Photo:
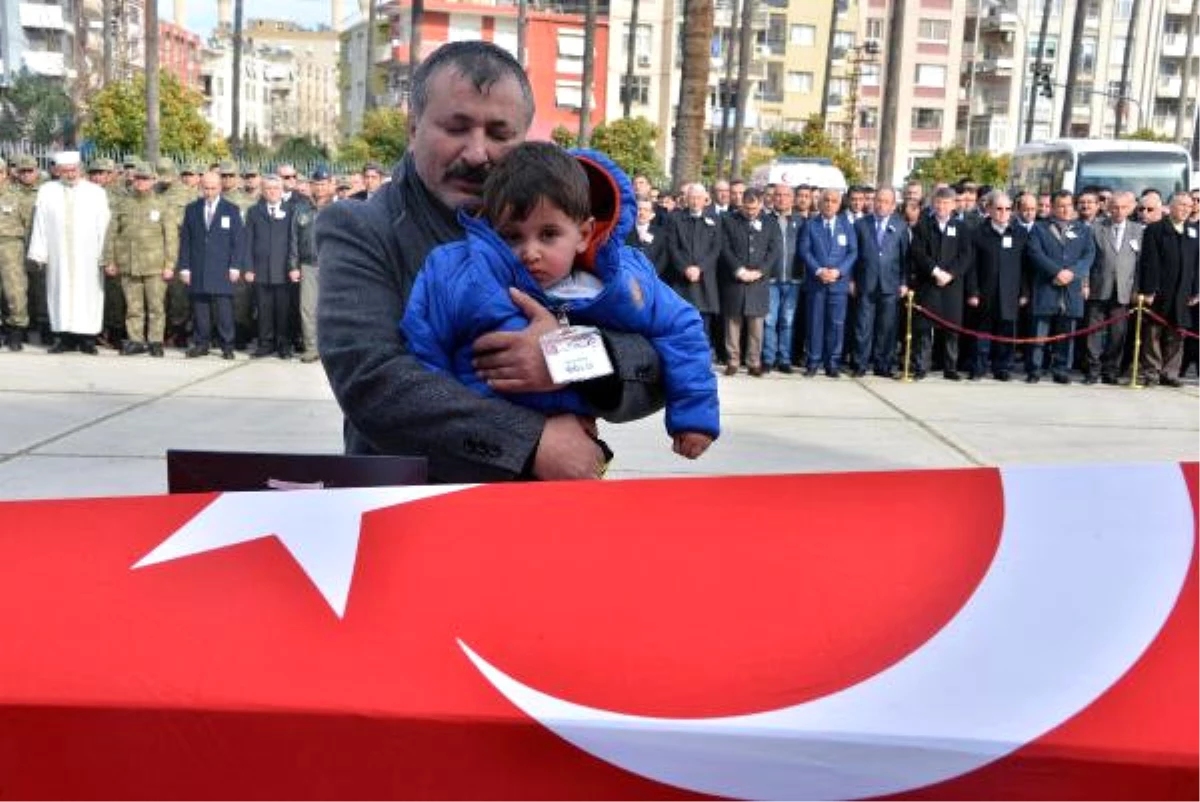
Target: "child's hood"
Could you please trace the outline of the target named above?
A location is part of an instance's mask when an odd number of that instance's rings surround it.
[[[580,266],[601,274],[606,272],[602,263],[597,271],[598,263],[618,258],[617,251],[636,223],[637,205],[632,182],[622,169],[605,154],[594,150],[578,148],[568,152],[581,163],[588,176],[592,211],[595,221],[593,232],[587,250],[576,260]]]

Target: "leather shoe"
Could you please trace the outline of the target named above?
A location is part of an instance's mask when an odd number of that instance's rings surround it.
[[[224,360],[235,360],[235,353],[233,348],[228,347],[222,348],[221,355]]]
[[[150,343],[148,347],[149,355],[155,358],[162,358],[164,355],[164,347],[162,343]]]
[[[146,352],[147,347],[144,343],[133,341],[126,341],[122,346],[119,353],[124,356],[138,355]]]
[[[59,337],[52,346],[48,349],[48,353],[53,354],[57,354],[75,350],[75,346],[74,343],[69,343],[65,337]]]
[[[1161,376],[1158,383],[1163,386],[1175,388],[1182,387],[1182,382],[1178,379],[1166,376]]]
[[[811,378],[816,376],[819,370],[815,367],[807,367],[804,372],[804,376],[807,378]]]
[[[917,370],[913,375],[913,381],[920,381],[925,379],[927,375],[926,371],[921,370]]]
[[[1116,377],[1103,375],[1099,378],[1101,383],[1107,385],[1118,385],[1119,381]]]
[[[1032,374],[1027,374],[1026,379],[1025,378],[1026,383],[1035,384],[1040,381],[1040,375],[1030,373]]]
[[[839,379],[841,374],[840,369],[836,368],[826,369],[826,377],[833,379]]]
[[[867,370],[860,368],[853,370],[852,377],[855,378],[862,378],[866,376]]]
[[[95,337],[86,337],[81,340],[79,347],[79,350],[83,353],[91,355],[96,355],[98,351],[97,343]]]
[[[15,352],[23,350],[24,332],[20,329],[12,329],[7,334],[6,343],[8,350]]]
[[[776,366],[776,370],[781,373],[786,374],[793,374],[793,366],[789,363],[781,363]]]
[[[752,377],[762,377],[764,374],[764,368],[760,366],[752,366],[748,368],[748,374]]]
[[[282,348],[277,351],[277,355],[279,359],[284,360],[288,360],[292,358],[293,353],[290,348]]]
[[[723,372],[725,376],[732,376],[736,375],[738,371],[738,366],[730,364],[725,367]]]
[[[995,374],[995,380],[1002,382],[1009,382],[1011,379],[1011,374],[1007,371],[1002,371]]]
[[[319,355],[314,351],[307,351],[301,356],[300,361],[306,364],[315,362],[319,360]]]
[[[1099,377],[1091,374],[1089,374],[1084,377],[1083,383],[1086,385],[1096,385],[1099,381]]]
[[[1071,383],[1071,378],[1067,373],[1052,373],[1052,378],[1055,383],[1066,385]]]
[[[274,354],[274,350],[269,348],[256,348],[251,354],[251,358],[262,358],[270,356]]]
[[[956,371],[944,371],[943,374],[944,379],[951,381],[961,381],[961,375]]]
[[[186,358],[194,358],[206,356],[211,352],[208,346],[204,346],[192,345],[185,353]]]

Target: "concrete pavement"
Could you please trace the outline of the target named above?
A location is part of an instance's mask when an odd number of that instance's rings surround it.
[[[720,379],[724,434],[705,457],[691,463],[672,454],[661,415],[636,423],[603,427],[603,435],[617,454],[610,477],[853,471],[1033,463],[1200,459],[1200,405],[1194,377],[1179,389],[1133,390],[1103,386],[944,381],[935,377],[909,384],[878,378],[832,380],[773,374],[760,380],[744,375]],[[37,346],[18,353],[0,352],[0,499],[156,494],[166,492],[165,451],[169,448],[335,453],[341,449],[340,414],[319,365],[274,359],[225,361],[212,357],[190,360],[173,350],[164,359],[121,357],[108,350],[95,358],[75,353],[51,356]]]

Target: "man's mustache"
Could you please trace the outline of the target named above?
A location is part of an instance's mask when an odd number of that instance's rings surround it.
[[[447,180],[457,180],[478,185],[482,185],[486,180],[490,172],[489,168],[486,164],[476,165],[471,165],[463,163],[456,163],[447,170],[445,176]]]

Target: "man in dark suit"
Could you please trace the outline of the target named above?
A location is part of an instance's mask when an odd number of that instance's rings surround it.
[[[842,194],[836,189],[825,189],[819,195],[819,214],[808,221],[801,231],[799,252],[805,268],[808,335],[807,361],[805,375],[812,378],[823,363],[828,377],[839,378],[849,289],[857,254],[857,238],[847,215],[838,213]]]
[[[1127,309],[1136,292],[1138,264],[1143,242],[1143,226],[1131,218],[1136,201],[1132,192],[1122,191],[1114,194],[1107,205],[1107,214],[1092,226],[1096,249],[1096,259],[1089,273],[1089,294],[1085,306],[1085,325],[1091,327]],[[1126,318],[1088,336],[1084,383],[1093,384],[1098,380],[1114,386],[1119,380],[1127,330]]]
[[[858,243],[858,256],[855,266],[852,290],[858,299],[856,326],[857,355],[855,377],[865,376],[868,365],[873,365],[877,376],[893,377],[898,299],[906,293],[908,242],[907,227],[895,212],[896,196],[892,187],[883,187],[876,191],[874,211],[856,224]]]
[[[721,248],[721,229],[719,216],[705,209],[706,191],[701,184],[690,184],[685,189],[686,208],[675,213],[667,234],[668,244],[667,267],[663,274],[663,280],[700,311],[715,352],[714,319],[720,312],[718,280],[718,264]]]
[[[1019,309],[1025,303],[1023,283],[1028,235],[1024,227],[1013,221],[1014,201],[1005,193],[997,191],[991,194],[989,200],[989,216],[974,230],[975,269],[968,274],[967,304],[975,309],[975,327],[982,332],[1011,338],[1015,336]],[[1010,381],[1014,349],[1012,344],[978,338],[970,378],[976,381],[985,375],[990,364],[994,377],[1000,381]]]
[[[934,192],[931,215],[922,217],[913,230],[913,239],[909,252],[909,286],[915,293],[915,302],[939,317],[957,326],[963,324],[964,292],[968,272],[973,268],[971,233],[967,224],[952,219],[956,205],[956,192],[947,186]],[[934,333],[932,320],[922,315],[915,319],[916,337],[916,363],[914,367],[914,378],[923,379],[932,361]],[[943,376],[952,381],[961,380],[957,370],[958,334],[946,329],[943,333]]]
[[[637,205],[637,216],[634,227],[627,236],[625,244],[642,252],[654,267],[656,272],[661,276],[667,267],[668,259],[668,232],[665,227],[670,223],[664,214],[660,223],[653,203],[648,196],[638,196]]]
[[[735,375],[740,361],[744,361],[751,376],[763,376],[762,353],[763,322],[769,307],[768,271],[778,258],[780,243],[779,230],[761,214],[763,204],[761,191],[748,187],[743,193],[740,207],[722,218],[720,273],[720,289],[721,307],[726,323],[726,349],[730,357],[724,375]],[[746,349],[743,355],[740,348],[743,325],[746,329]]]
[[[794,191],[788,184],[781,182],[774,187],[774,212],[764,216],[768,223],[777,227],[781,237],[779,254],[770,276],[770,302],[765,324],[763,352],[763,368],[768,372],[774,367],[782,373],[792,373],[792,349],[795,314],[800,295],[801,284],[804,279],[804,266],[798,255],[800,230],[806,220],[794,212]]]
[[[1147,387],[1155,382],[1168,387],[1178,387],[1182,355],[1182,338],[1177,329],[1188,326],[1197,306],[1200,236],[1197,225],[1189,221],[1192,200],[1187,192],[1180,190],[1171,198],[1168,215],[1145,229],[1139,290],[1152,310],[1166,320],[1169,326],[1148,319],[1145,347],[1142,353],[1142,374]]]
[[[246,213],[245,252],[246,282],[254,286],[258,312],[258,346],[251,356],[258,358],[277,353],[280,359],[289,359],[293,352],[291,325],[290,287],[301,280],[298,262],[295,217],[282,203],[282,184],[277,176],[268,176],[263,183],[263,198]]]
[[[1095,254],[1095,244],[1090,227],[1075,218],[1073,197],[1071,191],[1061,190],[1053,195],[1053,219],[1036,225],[1029,242],[1031,305],[1036,337],[1073,333],[1077,322],[1083,316],[1085,299],[1090,291],[1088,276]],[[1050,345],[1050,370],[1055,383],[1069,384],[1072,348],[1070,338]],[[1035,344],[1030,347],[1027,369],[1027,383],[1037,383],[1043,369],[1043,345]]]
[[[383,183],[383,167],[377,162],[371,161],[366,164],[362,171],[362,176],[364,185],[364,189],[352,195],[353,199],[366,201],[371,198],[379,189]]]
[[[177,259],[177,272],[189,291],[192,305],[193,329],[193,342],[185,354],[189,359],[209,354],[211,344],[212,312],[215,305],[219,343],[223,358],[229,360],[234,358],[234,325],[232,299],[234,284],[239,281],[243,225],[240,213],[236,205],[221,197],[221,181],[218,173],[210,171],[201,176],[202,197],[186,207],[180,231],[180,242]]]

